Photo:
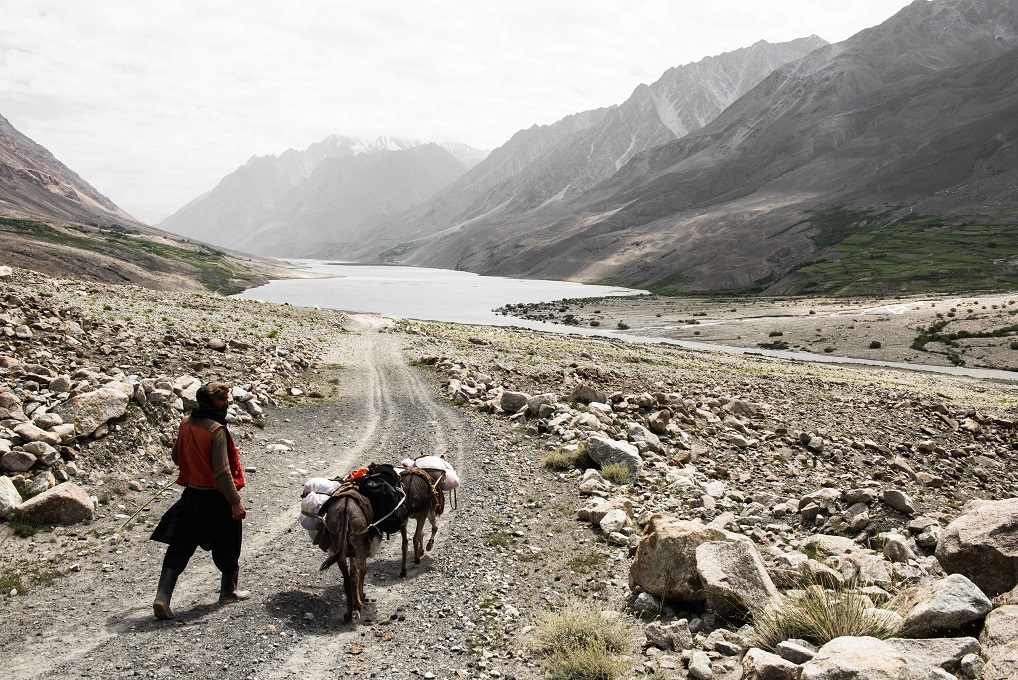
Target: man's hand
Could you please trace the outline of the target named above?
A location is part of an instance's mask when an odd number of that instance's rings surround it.
[[[238,501],[236,504],[232,505],[232,515],[233,519],[238,520],[242,520],[246,518],[246,509],[243,504],[244,503]]]

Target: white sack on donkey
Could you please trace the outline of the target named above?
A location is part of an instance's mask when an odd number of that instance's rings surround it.
[[[317,536],[320,521],[318,515],[322,506],[340,486],[339,481],[323,478],[313,478],[308,480],[304,486],[301,503],[301,515],[299,519],[300,525],[308,531],[310,537],[313,543]]]
[[[447,462],[443,457],[433,456],[421,456],[415,459],[408,458],[401,461],[402,466],[407,469],[417,468],[425,471],[435,479],[441,478],[441,487],[443,491],[450,491],[457,488],[459,485],[458,475],[452,465]]]

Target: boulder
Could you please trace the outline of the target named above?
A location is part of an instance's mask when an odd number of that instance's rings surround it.
[[[663,409],[650,414],[647,419],[648,427],[652,433],[659,435],[664,435],[668,433],[668,427],[671,417],[671,413],[668,409]]]
[[[987,662],[982,671],[983,680],[1011,680],[1018,677],[1018,606],[1008,605],[993,610],[986,618],[979,640],[985,647]]]
[[[911,498],[906,494],[896,489],[885,489],[880,496],[882,502],[897,511],[907,515],[913,515],[915,511]]]
[[[91,392],[84,393],[73,397],[58,407],[54,411],[63,417],[65,422],[73,422],[78,436],[87,436],[109,420],[123,417],[126,412],[129,396],[119,389],[104,387]]]
[[[915,676],[909,671],[906,657],[884,641],[871,637],[839,637],[825,644],[814,657],[803,665],[800,676],[801,680],[915,680]]]
[[[537,417],[540,413],[541,406],[553,406],[558,400],[558,395],[554,393],[544,393],[530,397],[527,403],[528,415],[532,417]]]
[[[954,673],[960,670],[962,660],[966,655],[980,652],[980,642],[973,637],[960,637],[958,638],[941,638],[919,639],[894,638],[886,640],[887,644],[905,656],[910,670],[914,672],[928,672],[934,668],[939,668]]]
[[[968,579],[960,574],[953,574],[936,582],[923,591],[924,599],[912,608],[905,617],[904,630],[910,637],[925,637],[938,633],[949,633],[958,630],[970,622],[980,620],[993,609],[989,599]]]
[[[660,452],[661,448],[661,443],[659,438],[653,433],[641,424],[632,421],[628,426],[627,438],[629,442],[637,445],[642,442],[652,451],[656,452]]]
[[[51,444],[59,444],[59,437],[51,433],[44,430],[32,422],[24,422],[13,428],[14,433],[21,437],[26,442],[43,442]]]
[[[823,534],[815,534],[807,539],[804,544],[804,547],[825,556],[834,556],[846,554],[858,550],[859,546],[852,539],[840,536]]]
[[[60,524],[69,525],[92,519],[94,512],[92,501],[88,494],[80,487],[70,482],[66,482],[45,491],[21,504],[17,511],[18,515],[36,524]]]
[[[26,451],[20,450],[13,450],[0,456],[0,469],[15,472],[23,472],[29,470],[36,461],[36,456]]]
[[[621,510],[631,521],[633,512],[632,503],[628,497],[622,496],[617,496],[607,500],[603,499],[598,503],[590,503],[588,514],[589,520],[592,524],[599,525],[608,514],[616,510]]]
[[[757,648],[751,648],[744,656],[742,662],[742,680],[798,680],[799,666],[779,656]]]
[[[685,521],[659,514],[651,516],[637,549],[630,571],[631,583],[659,597],[703,604],[706,598],[696,565],[696,548],[703,543],[713,541],[747,540],[743,537],[706,526],[697,521]]]
[[[566,401],[574,403],[607,402],[607,395],[601,390],[597,389],[586,383],[580,383],[577,384],[566,398]]]
[[[780,595],[767,573],[765,565],[751,541],[726,541],[707,541],[696,547],[695,555],[697,572],[703,585],[708,608],[725,618],[735,618],[755,610],[776,606],[780,600]]]
[[[586,441],[586,451],[589,457],[601,466],[610,463],[618,463],[626,466],[630,473],[630,478],[635,479],[642,470],[643,462],[636,447],[626,442],[622,442],[597,435],[592,435]]]
[[[656,621],[647,625],[645,631],[648,642],[653,646],[666,651],[670,650],[679,651],[694,648],[694,639],[686,619],[666,623]]]
[[[963,514],[948,525],[937,544],[935,555],[945,572],[962,574],[974,583],[990,598],[1006,592],[1018,585],[1018,497],[997,501],[975,500],[965,505]]]
[[[23,499],[11,479],[6,476],[0,476],[0,518],[6,518],[22,503]]]
[[[624,510],[616,508],[608,511],[601,519],[598,524],[603,534],[607,535],[619,531],[630,524],[630,518]]]
[[[514,414],[527,407],[530,399],[530,394],[520,392],[504,391],[501,395],[499,405],[505,413]]]

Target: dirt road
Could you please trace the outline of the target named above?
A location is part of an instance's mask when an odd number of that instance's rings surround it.
[[[505,587],[509,577],[485,555],[493,550],[481,539],[490,517],[500,517],[512,492],[502,484],[475,484],[481,465],[498,466],[502,461],[484,450],[492,446],[478,417],[442,401],[423,373],[408,365],[401,349],[402,336],[380,332],[385,322],[373,317],[357,317],[343,344],[336,347],[331,360],[344,367],[336,371],[338,397],[317,405],[271,411],[266,429],[239,433],[243,464],[255,467],[242,494],[248,509],[241,562],[241,586],[254,592],[250,600],[226,607],[217,606],[218,576],[209,554],[199,551],[179,581],[172,603],[177,617],[168,623],[153,620],[151,604],[164,546],[146,539],[158,518],[178,496],[169,491],[140,516],[144,519],[119,534],[111,511],[91,525],[34,537],[41,562],[60,547],[71,553],[74,564],[56,563],[52,585],[0,600],[0,654],[4,677],[103,677],[331,678],[363,675],[384,678],[481,676],[500,667],[501,677],[529,677],[525,665],[506,652],[484,650],[485,630],[496,626],[502,614],[479,609],[478,600]],[[343,606],[339,570],[317,571],[324,555],[297,524],[300,490],[307,477],[338,475],[372,461],[396,463],[404,457],[426,453],[444,454],[457,467],[463,481],[457,507],[443,517],[434,552],[404,580],[399,578],[400,540],[396,535],[369,566],[366,592],[371,601],[359,626],[342,624]],[[150,492],[123,499],[121,513],[130,512],[149,497]]]

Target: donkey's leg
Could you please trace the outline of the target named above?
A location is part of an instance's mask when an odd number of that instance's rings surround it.
[[[356,597],[354,592],[355,584],[346,558],[342,558],[338,563],[342,573],[347,609],[344,619],[344,621],[348,622],[352,621],[354,608],[356,603]]]
[[[406,577],[407,573],[408,551],[408,538],[407,523],[404,523],[400,529],[402,540],[402,559],[400,577]]]
[[[430,552],[433,548],[435,536],[438,530],[437,521],[437,517],[433,506],[428,513],[428,519],[431,525],[431,533],[426,548]]]
[[[416,519],[416,527],[413,542],[414,540],[414,560],[415,564],[419,564],[424,554],[423,529],[424,531],[424,519],[423,515],[419,514]]]
[[[361,611],[363,607],[364,591],[364,584],[366,568],[366,556],[359,555],[351,558],[351,569],[353,576],[352,590],[354,595],[355,606],[353,620],[359,622],[361,617]]]

